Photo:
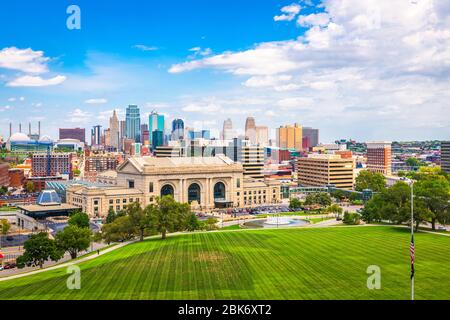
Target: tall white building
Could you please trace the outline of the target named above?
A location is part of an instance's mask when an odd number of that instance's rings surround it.
[[[222,135],[222,139],[225,140],[230,140],[234,138],[235,138],[235,133],[233,129],[233,126],[232,121],[229,117],[228,119],[224,121]]]
[[[114,110],[109,122],[110,124],[109,129],[110,127],[110,133],[109,131],[110,137],[110,145],[118,150],[119,150],[120,140],[120,134],[119,121],[115,110]]]

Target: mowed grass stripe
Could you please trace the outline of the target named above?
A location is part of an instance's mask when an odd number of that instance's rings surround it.
[[[165,241],[155,239],[127,246],[80,264],[82,280],[82,290],[68,290],[66,286],[67,274],[64,268],[13,280],[0,282],[0,299],[409,299],[409,232],[398,228],[388,227],[369,227],[341,228],[249,230],[232,232],[198,233],[172,236]],[[416,298],[421,299],[450,299],[450,274],[447,269],[450,264],[450,237],[419,233],[416,237]],[[366,286],[367,277],[366,270],[369,265],[379,265],[382,273],[382,290],[368,290]]]

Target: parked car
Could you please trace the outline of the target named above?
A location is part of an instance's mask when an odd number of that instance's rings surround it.
[[[4,267],[0,265],[0,271],[3,271],[4,269]]]
[[[438,226],[438,230],[441,231],[447,231],[447,228],[444,226]]]

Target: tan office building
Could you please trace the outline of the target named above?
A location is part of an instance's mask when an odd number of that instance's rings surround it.
[[[277,144],[279,148],[283,148],[294,149],[298,151],[302,151],[302,140],[303,136],[302,131],[302,126],[296,123],[296,124],[278,128],[277,131]]]
[[[299,183],[305,186],[319,186],[334,185],[338,188],[348,189],[350,190],[354,188],[355,178],[354,172],[355,166],[355,161],[351,158],[342,159],[340,155],[333,155],[325,154],[323,155],[311,155],[308,157],[298,159],[298,179]]]

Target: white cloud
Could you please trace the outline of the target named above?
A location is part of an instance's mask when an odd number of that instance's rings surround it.
[[[143,51],[155,51],[159,50],[159,48],[154,46],[148,46],[140,44],[136,45],[135,45],[132,47],[140,50]]]
[[[43,78],[39,76],[35,76],[25,75],[27,76],[22,76],[11,81],[7,83],[7,86],[12,87],[38,87],[58,85],[62,83],[66,80],[66,77],[64,76],[59,75],[52,78],[46,79]]]
[[[7,100],[10,102],[15,102],[16,100],[16,98],[14,97],[12,97]]]
[[[15,70],[24,72],[29,73],[39,74],[48,72],[47,64],[50,58],[45,57],[43,51],[35,51],[30,48],[26,49],[19,49],[15,47],[8,47],[10,48],[5,48],[0,51],[0,68]]]
[[[330,21],[330,17],[328,13],[323,13],[322,11],[322,13],[303,15],[299,16],[297,23],[302,26],[320,26],[322,27],[327,26]]]
[[[195,53],[188,58],[193,59],[200,56],[200,57],[204,57],[208,56],[212,54],[212,50],[211,48],[207,48],[203,49],[200,47],[194,47],[190,49],[189,50],[189,51]]]
[[[243,84],[247,87],[259,88],[257,87],[272,87],[281,83],[283,83],[291,80],[293,76],[289,75],[280,75],[278,76],[256,76],[252,77],[245,82]]]
[[[378,139],[424,135],[422,139],[438,133],[442,136],[450,136],[450,118],[448,112],[450,69],[450,7],[437,0],[400,1],[382,0],[322,0],[320,12],[301,15],[295,20],[307,29],[295,39],[260,43],[247,50],[221,53],[201,59],[175,64],[169,70],[172,74],[198,69],[214,69],[235,75],[243,86],[240,93],[245,96],[250,88],[261,88],[265,90],[251,90],[257,100],[263,95],[267,103],[260,105],[268,113],[270,103],[286,110],[284,117],[298,118],[309,125],[322,126],[326,136],[328,126],[343,135],[366,136]],[[412,125],[428,127],[426,133],[411,130]],[[303,100],[298,97],[308,97],[314,102]],[[282,77],[290,74],[292,79]]]
[[[92,114],[88,112],[86,112],[78,108],[77,108],[70,112],[69,113],[67,119],[68,122],[76,124],[84,124],[88,122],[92,118]]]
[[[291,5],[285,6],[281,9],[282,15],[278,15],[274,17],[274,21],[291,21],[299,14],[301,10],[301,6],[300,5],[296,3],[292,3]]]
[[[94,99],[89,99],[84,102],[84,103],[89,104],[104,104],[108,103],[108,100],[104,98],[92,98]]]
[[[311,108],[314,104],[314,100],[310,98],[300,97],[296,97],[294,98],[287,98],[283,99],[278,102],[278,106],[282,108],[283,109],[305,109]]]
[[[12,108],[8,105],[1,107],[0,105],[0,112],[6,111],[11,109]]]
[[[213,103],[203,104],[199,104],[191,103],[186,106],[182,108],[182,111],[187,112],[209,114],[220,111],[222,107],[218,105]]]

